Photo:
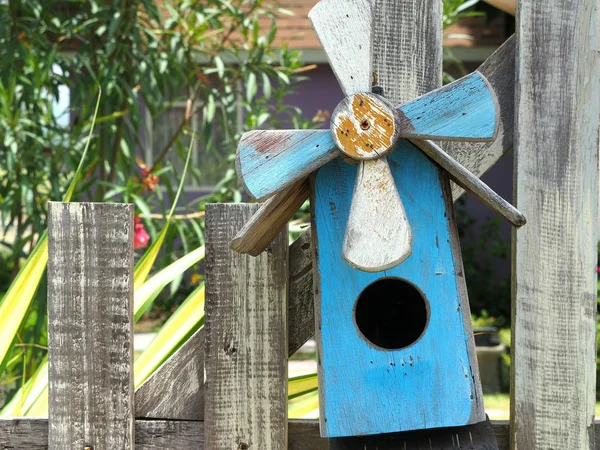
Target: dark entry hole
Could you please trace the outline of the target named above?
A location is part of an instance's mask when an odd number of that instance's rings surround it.
[[[418,340],[426,328],[428,319],[428,309],[426,301],[420,292],[411,284],[403,280],[395,278],[385,278],[376,281],[365,288],[358,298],[354,311],[357,327],[366,339],[377,346],[386,349],[398,349],[406,347]]]

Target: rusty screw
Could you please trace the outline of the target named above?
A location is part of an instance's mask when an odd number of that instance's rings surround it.
[[[242,442],[238,444],[238,450],[248,450],[249,448],[249,447],[246,443]]]
[[[363,119],[360,124],[361,129],[364,130],[368,130],[370,127],[371,126],[368,120],[367,119]]]

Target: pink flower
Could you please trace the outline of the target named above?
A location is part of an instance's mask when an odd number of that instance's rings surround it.
[[[147,247],[150,239],[149,235],[145,229],[140,217],[134,217],[134,250]]]

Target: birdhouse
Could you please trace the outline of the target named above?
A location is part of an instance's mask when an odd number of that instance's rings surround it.
[[[331,115],[330,130],[253,131],[243,135],[237,154],[237,173],[250,195],[262,201],[309,177],[314,257],[314,281],[321,434],[327,437],[358,436],[476,424],[486,420],[459,244],[450,189],[449,177],[479,196],[519,226],[526,222],[522,216],[430,140],[494,141],[499,123],[495,94],[484,76],[477,72],[402,105],[390,105],[381,89],[372,84],[370,61],[370,21],[368,5],[353,11],[338,9],[333,1],[323,0],[308,14],[346,96]],[[344,21],[351,21],[352,43],[337,36]],[[356,53],[351,61],[362,61],[365,67],[348,67],[347,53]]]

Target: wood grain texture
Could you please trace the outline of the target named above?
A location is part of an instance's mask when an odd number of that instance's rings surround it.
[[[238,178],[250,195],[257,200],[262,200],[284,189],[297,181],[304,179],[315,170],[338,155],[339,151],[334,144],[329,130],[257,130],[244,133],[239,143],[236,156],[236,167]]]
[[[460,79],[397,107],[397,118],[400,136],[406,138],[469,141],[494,141],[498,130],[498,115],[497,101],[494,93],[484,76],[476,71]]]
[[[598,2],[594,0],[567,2],[556,0],[529,0],[520,2],[517,17],[517,63],[515,156],[516,205],[528,217],[528,224],[514,235],[513,289],[512,402],[512,444],[515,449],[589,449],[594,447],[594,418],[596,354],[595,349],[597,276],[598,128],[600,89],[600,36],[598,28]]]
[[[137,420],[135,421],[135,450],[154,450],[165,449],[169,450],[194,449],[203,450],[204,440],[204,422],[200,421]],[[46,419],[0,419],[0,450],[46,450],[48,446],[48,423]],[[329,444],[327,439],[319,438],[319,425],[317,420],[289,420],[289,443],[288,450],[329,450]],[[509,450],[508,440],[509,436],[509,421],[492,421],[492,427],[498,443],[499,450]],[[600,441],[600,430],[596,434],[596,441]],[[595,427],[600,428],[600,421],[595,421]],[[370,446],[366,450],[375,450]],[[596,444],[600,448],[600,442]]]
[[[333,71],[345,95],[350,95],[370,91],[372,78],[371,66],[372,14],[372,0],[321,0],[308,14]]]
[[[405,210],[400,197],[386,157],[375,160],[362,161],[358,166],[347,224],[345,231],[345,237],[342,250],[344,259],[352,266],[363,271],[372,272],[377,272],[391,268],[401,263],[411,254],[412,234]]]
[[[293,354],[314,335],[314,317],[313,276],[312,272],[313,266],[310,232],[305,232],[290,246],[289,253],[289,293],[288,304],[289,356]]]
[[[376,436],[340,438],[331,440],[330,445],[330,450],[354,450],[359,449],[388,450],[455,450],[459,449],[472,450],[490,450],[497,449],[495,437],[489,420],[475,424],[459,427],[442,428],[431,430],[420,430],[402,433],[395,433]]]
[[[442,78],[442,3],[436,0],[374,0],[373,15],[373,68],[376,84],[383,88],[385,97],[393,104],[398,105],[413,99],[441,86]]]
[[[135,415],[139,418],[163,418],[183,420],[202,420],[204,416],[204,329],[202,328],[192,336],[135,391]]]
[[[250,219],[237,234],[231,243],[232,250],[241,253],[257,256],[264,251],[271,242],[287,224],[290,218],[302,205],[308,199],[309,191],[309,185],[308,180],[301,180],[288,188],[274,195],[265,202]]]
[[[331,437],[385,433],[418,429],[465,425],[485,420],[465,284],[457,238],[454,227],[448,181],[425,155],[405,140],[400,140],[397,150],[388,157],[395,183],[403,196],[407,217],[413,228],[412,254],[401,264],[385,271],[372,273],[355,270],[342,259],[341,250],[352,198],[356,167],[338,159],[327,164],[317,172],[311,192],[313,247],[318,268],[314,272],[321,429],[323,435]],[[366,287],[383,278],[402,279],[419,290],[427,303],[428,318],[423,332],[414,343],[402,348],[382,349],[368,341],[358,332],[355,309],[356,301]],[[405,330],[413,319],[390,311],[393,326],[387,323],[388,329]]]
[[[503,156],[513,149],[514,113],[514,100],[515,92],[514,88],[515,72],[515,37],[513,35],[477,69],[486,77],[492,87],[496,96],[499,114],[499,127],[496,140],[491,143],[459,142],[444,141],[440,143],[441,148],[460,164],[476,176],[480,177],[484,174]],[[454,200],[458,199],[465,191],[455,183],[452,187]]]
[[[235,253],[230,248],[230,241],[259,207],[255,204],[209,204],[206,209],[206,331],[205,392],[206,448],[210,450],[226,450],[242,448],[285,450],[287,446],[287,311],[288,255],[287,229],[283,230],[262,255],[255,257]]]
[[[69,449],[81,449],[86,446],[97,448],[133,449],[133,358],[132,335],[133,315],[133,205],[88,203],[60,203],[50,202],[49,209],[48,311],[49,349],[49,448],[58,450]]]
[[[431,141],[427,140],[410,140],[417,146],[429,157],[447,171],[451,179],[461,187],[471,193],[480,200],[487,206],[510,222],[513,226],[518,227],[525,225],[526,221],[526,217],[507,201],[501,197],[478,178],[452,158],[437,145]]]

